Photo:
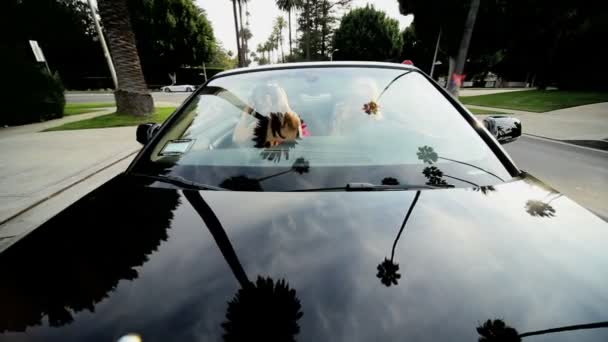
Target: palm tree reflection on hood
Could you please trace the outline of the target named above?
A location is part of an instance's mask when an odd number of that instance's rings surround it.
[[[225,332],[223,336],[225,341],[295,341],[295,336],[299,333],[300,328],[297,322],[303,315],[300,302],[294,289],[290,288],[288,283],[283,279],[276,281],[269,277],[258,277],[255,283],[250,281],[220,221],[198,191],[184,190],[184,195],[196,211],[200,215],[241,287],[228,304],[226,320],[222,325]]]
[[[568,331],[585,330],[603,328],[608,328],[608,322],[600,322],[567,326],[522,333],[518,333],[518,331],[512,327],[506,324],[503,320],[497,319],[491,320],[489,319],[481,325],[476,328],[477,332],[479,335],[478,342],[519,342],[525,337],[543,335]]]
[[[392,249],[391,256],[390,260],[385,257],[384,261],[377,266],[377,277],[380,279],[381,283],[388,287],[392,285],[398,285],[398,281],[402,276],[398,273],[399,269],[399,265],[394,262],[394,258],[396,246],[403,231],[412,212],[414,207],[418,200],[421,192],[417,191],[405,217],[401,227],[393,244]]]
[[[556,210],[549,204],[554,200],[564,195],[554,192],[550,192],[543,200],[528,200],[525,205],[526,212],[530,215],[534,217],[546,218],[550,218],[555,217]],[[557,196],[546,202],[544,201],[550,196],[554,194],[557,194]]]
[[[535,217],[550,218],[555,216],[555,209],[550,205],[541,201],[537,200],[528,200],[525,205],[526,211],[529,215]]]

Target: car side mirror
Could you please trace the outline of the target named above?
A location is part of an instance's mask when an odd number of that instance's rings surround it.
[[[520,120],[516,118],[507,116],[489,116],[483,119],[483,124],[498,141],[499,143],[504,144],[514,141],[521,136],[522,132],[522,125]]]
[[[160,128],[160,125],[159,125],[155,123],[144,123],[146,124],[142,124],[138,125],[136,132],[136,140],[140,143],[144,145],[148,143]]]

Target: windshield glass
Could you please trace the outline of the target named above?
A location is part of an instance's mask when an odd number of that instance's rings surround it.
[[[512,178],[508,172],[478,134],[445,97],[418,71],[399,68],[321,67],[258,71],[215,78],[193,98],[134,167],[133,172],[142,174],[172,176],[191,181],[235,190],[286,191],[345,186],[349,183],[366,183],[376,185],[428,185],[470,187],[493,185]]]

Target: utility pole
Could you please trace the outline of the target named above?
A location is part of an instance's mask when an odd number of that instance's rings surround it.
[[[440,43],[441,36],[442,30],[440,26],[440,28],[436,44],[436,46],[432,63],[432,65],[430,73],[430,78],[433,78],[434,70],[438,52],[439,47]]]
[[[456,99],[459,95],[460,87],[463,81],[464,76],[463,75],[464,67],[467,57],[468,50],[474,27],[478,10],[480,5],[480,0],[471,0],[469,10],[465,24],[464,30],[461,41],[453,73],[448,77],[448,90]]]
[[[111,74],[113,81],[115,90],[119,89],[118,88],[118,82],[115,69],[113,63],[111,56],[104,37],[92,0],[88,0],[88,3],[91,10],[92,16],[98,36],[100,42],[108,65],[109,70]]]

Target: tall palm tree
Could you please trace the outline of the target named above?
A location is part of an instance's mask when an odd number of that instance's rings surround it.
[[[249,0],[236,0],[238,1],[238,5],[239,19],[241,32],[240,39],[241,37],[241,53],[243,62],[242,66],[246,66],[247,43],[245,38],[241,31],[246,27],[243,23],[242,4],[247,2]]]
[[[399,265],[396,263],[394,261],[395,250],[401,235],[414,208],[420,196],[421,191],[417,191],[413,200],[410,206],[398,233],[393,243],[390,261],[387,257],[382,263],[377,266],[377,276],[385,286],[389,287],[392,285],[398,285],[398,281],[402,276],[398,273],[399,269]]]
[[[282,16],[278,16],[280,17],[277,17],[275,22],[276,34],[277,40],[279,41],[282,57],[282,62],[285,63],[285,58],[283,46],[283,39],[284,41],[283,32],[284,27],[285,29],[286,23]]]
[[[285,279],[280,279],[276,281],[269,277],[258,276],[255,282],[250,281],[226,232],[219,219],[198,191],[184,190],[184,196],[200,216],[214,239],[218,248],[241,287],[228,305],[226,316],[226,321],[221,324],[225,333],[223,337],[225,341],[241,341],[245,340],[262,341],[294,341],[300,330],[298,321],[303,315],[301,303],[297,295],[296,290],[291,288]]]
[[[239,34],[240,32],[239,27],[239,23],[237,17],[237,9],[236,2],[239,0],[231,0],[233,5],[233,14],[235,26],[236,41],[237,47],[237,54],[238,66],[241,67],[243,61],[242,57],[242,53]]]
[[[108,39],[112,57],[115,67],[118,80],[118,88],[114,92],[118,113],[140,116],[148,115],[152,113],[154,106],[153,100],[147,88],[141,67],[140,61],[137,50],[135,37],[132,28],[126,0],[100,0],[98,5]]]
[[[291,56],[293,54],[292,43],[292,31],[291,33],[292,26],[291,15],[292,11],[296,9],[301,8],[302,4],[302,0],[276,0],[277,7],[281,10],[286,11],[288,14],[289,37],[289,51]]]

